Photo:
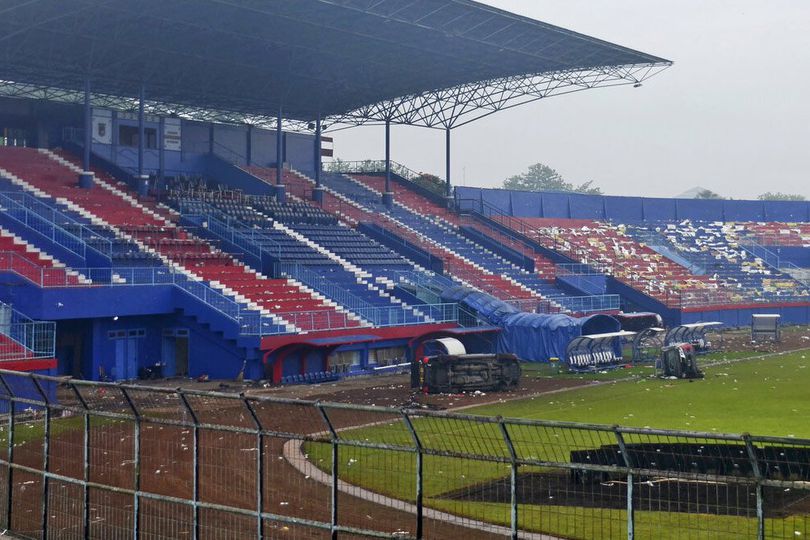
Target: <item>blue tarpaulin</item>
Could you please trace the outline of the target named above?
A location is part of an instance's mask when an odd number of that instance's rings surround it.
[[[524,361],[537,362],[547,361],[553,357],[565,360],[566,347],[573,338],[583,335],[616,332],[621,329],[620,323],[613,317],[599,314],[581,318],[576,318],[561,314],[541,314],[521,312],[511,305],[488,294],[463,287],[455,287],[442,292],[443,302],[459,302],[467,309],[473,311],[492,324],[503,328],[497,339],[497,352],[511,352]]]
[[[477,314],[493,325],[500,326],[504,318],[512,314],[521,313],[518,309],[507,303],[488,294],[471,289],[467,287],[459,286],[447,289],[442,292],[442,301],[449,303],[457,303],[461,304],[469,310]]]

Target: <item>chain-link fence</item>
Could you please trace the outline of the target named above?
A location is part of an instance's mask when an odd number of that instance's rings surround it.
[[[406,410],[70,380],[0,370],[0,444],[0,525],[16,537],[61,538],[380,538],[800,538],[810,532],[810,440],[685,432],[471,416],[422,410]]]

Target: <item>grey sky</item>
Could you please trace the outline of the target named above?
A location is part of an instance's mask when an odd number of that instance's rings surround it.
[[[766,190],[799,193],[810,198],[810,185],[807,162],[810,131],[810,2],[804,0],[532,0],[486,0],[488,4],[673,60],[675,65],[636,89],[625,87],[592,90],[553,98],[496,114],[453,131],[452,176],[456,185],[498,187],[504,179],[539,161],[554,167],[572,182],[594,180],[607,194],[672,196],[698,184],[734,198],[752,198]],[[441,131],[396,126],[392,128],[392,158],[414,169],[444,175],[444,139]],[[383,129],[374,125],[335,133],[335,154],[344,160],[383,157]]]

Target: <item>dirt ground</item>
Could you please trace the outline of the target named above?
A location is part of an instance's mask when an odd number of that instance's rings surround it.
[[[518,388],[507,392],[423,396],[410,390],[408,375],[358,377],[327,384],[272,387],[248,383],[164,381],[162,386],[201,388],[268,396],[395,407],[426,407],[434,409],[456,409],[593,384],[592,378],[555,377],[526,375]],[[259,446],[255,435],[201,430],[199,434],[199,465],[198,496],[201,501],[255,510],[260,483],[257,471]],[[144,419],[141,431],[140,489],[152,493],[192,499],[194,491],[192,429],[159,425]],[[266,437],[261,448],[266,472],[261,480],[263,510],[272,514],[329,522],[331,489],[301,474],[283,458],[282,448],[290,437]],[[93,419],[89,435],[90,481],[128,489],[135,488],[134,422]],[[415,534],[415,515],[340,493],[338,500],[339,522],[344,526],[385,530],[393,536]],[[134,501],[132,496],[92,488],[89,493],[90,538],[129,538],[134,522]],[[80,486],[53,480],[48,485],[48,524],[50,537],[82,538],[83,493]],[[43,482],[36,475],[15,471],[12,483],[13,505],[11,529],[27,537],[41,538]],[[139,515],[144,537],[190,538],[194,521],[190,506],[141,498]],[[321,432],[324,424],[314,408],[295,405],[266,404],[257,411],[267,429],[303,435]],[[49,450],[49,470],[72,478],[83,477],[83,432],[78,427],[53,434]],[[255,537],[257,524],[253,518],[212,510],[199,510],[200,537],[216,539]],[[726,351],[774,352],[810,347],[809,332],[805,329],[786,329],[781,343],[752,343],[748,332],[726,332],[721,347]],[[205,423],[250,427],[249,415],[231,400],[212,400],[193,404]],[[263,529],[267,538],[311,539],[329,537],[329,532],[302,525],[266,520]],[[425,538],[492,538],[490,533],[426,519]],[[14,462],[41,469],[44,459],[42,443],[29,441],[15,446]],[[330,413],[338,428],[380,421],[386,415],[338,411]],[[540,482],[563,493],[575,494],[583,489],[569,484],[568,478],[524,478],[521,482]],[[164,418],[178,415],[183,408],[156,402],[150,406]],[[621,487],[602,486],[605,498],[621,508]],[[7,499],[8,470],[0,467],[0,499]],[[503,485],[479,486],[478,500],[488,498],[487,493],[503,492]],[[34,422],[20,424],[17,429],[37,429]],[[747,496],[739,503],[748,508]],[[581,504],[576,496],[569,504]]]
[[[334,383],[255,390],[248,392],[255,395],[283,397],[295,397],[303,399],[391,407],[427,408],[440,410],[449,409],[456,409],[513,399],[517,399],[536,394],[552,392],[589,384],[590,380],[538,378],[530,376],[523,376],[518,387],[507,391],[495,392],[469,392],[471,393],[426,395],[410,388],[410,379],[408,375],[387,375],[374,377],[358,377]]]
[[[783,328],[780,341],[776,342],[769,340],[752,341],[750,330],[732,330],[715,333],[709,336],[712,341],[716,343],[721,350],[729,352],[752,351],[762,353],[785,352],[806,348],[810,348],[810,328],[806,326],[792,326]]]
[[[588,379],[541,377],[531,373],[525,373],[518,388],[503,392],[432,395],[423,395],[410,389],[408,374],[393,374],[353,377],[339,381],[316,384],[273,386],[262,381],[239,383],[231,381],[212,381],[200,383],[189,379],[172,379],[160,381],[143,381],[144,386],[178,387],[238,393],[243,392],[249,395],[266,396],[393,407],[407,407],[441,409],[456,409],[525,397],[541,393],[554,392],[598,382],[598,378]],[[724,330],[707,335],[717,353],[755,352],[762,354],[791,351],[810,347],[810,327],[791,326],[783,328],[781,339],[778,343],[768,340],[752,341],[750,330]]]

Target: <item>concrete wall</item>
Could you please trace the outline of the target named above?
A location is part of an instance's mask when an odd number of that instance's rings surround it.
[[[676,221],[688,219],[695,221],[761,221],[810,222],[810,201],[763,201],[675,199],[589,195],[547,192],[527,192],[459,186],[455,188],[456,199],[466,208],[485,203],[509,215],[530,218],[593,219],[629,223],[645,221]]]

